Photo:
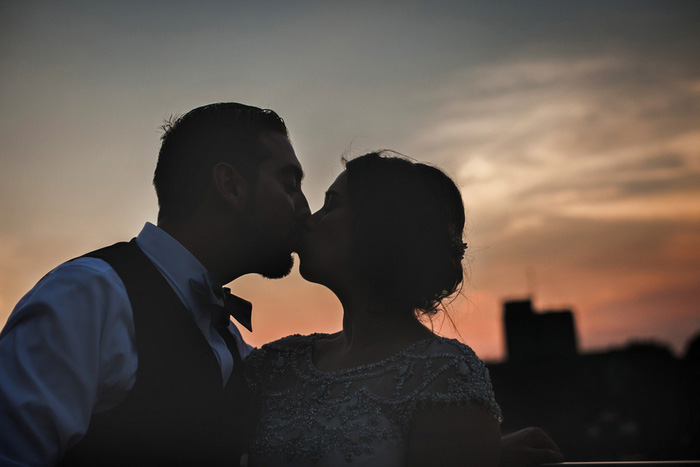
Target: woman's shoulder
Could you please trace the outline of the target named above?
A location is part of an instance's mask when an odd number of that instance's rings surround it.
[[[485,366],[481,360],[476,354],[471,347],[455,339],[437,336],[427,341],[426,346],[420,350],[421,357],[439,364],[451,365],[455,364],[464,369],[460,363],[466,365],[471,369],[485,369]]]
[[[263,349],[280,349],[282,350],[304,348],[312,344],[321,334],[316,333],[308,335],[293,334],[268,343],[262,346]]]
[[[500,420],[501,413],[494,396],[488,369],[482,361],[469,346],[454,339],[436,337],[427,341],[425,346],[414,354],[415,361],[414,376],[421,381],[420,385],[421,389],[418,400],[431,403],[466,404],[478,403]]]
[[[456,339],[439,336],[435,335],[432,339],[429,339],[429,344],[426,350],[427,353],[437,355],[448,355],[476,357],[476,355],[472,348]]]
[[[249,363],[259,363],[272,357],[281,354],[297,354],[302,353],[312,346],[315,341],[328,336],[328,334],[318,333],[308,335],[294,334],[265,344],[259,348],[254,348],[245,360]]]
[[[291,351],[305,349],[313,345],[315,341],[333,336],[335,334],[317,333],[307,335],[295,334],[284,337],[275,341],[273,341],[262,346],[263,349],[283,351]]]

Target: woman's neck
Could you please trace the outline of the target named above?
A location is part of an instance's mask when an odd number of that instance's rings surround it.
[[[342,331],[330,339],[318,342],[315,348],[314,361],[321,370],[329,370],[353,367],[376,362],[391,356],[420,340],[433,336],[432,332],[420,323],[411,310],[400,311],[380,306],[369,300],[359,299],[356,295],[353,300],[341,300],[344,312]]]

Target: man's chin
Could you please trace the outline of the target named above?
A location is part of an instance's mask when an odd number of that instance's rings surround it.
[[[262,276],[268,279],[279,279],[284,277],[288,275],[291,271],[294,263],[294,259],[291,254],[283,258],[279,258],[274,261],[272,261],[263,268],[260,272]]]

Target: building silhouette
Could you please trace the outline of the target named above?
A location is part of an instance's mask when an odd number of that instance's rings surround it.
[[[505,414],[501,432],[508,433],[529,426],[540,426],[556,441],[569,461],[700,459],[700,334],[692,341],[684,358],[676,358],[665,344],[651,341],[626,343],[623,347],[579,353],[574,315],[571,310],[535,311],[530,299],[504,301],[503,314],[507,361],[487,363],[497,400]]]
[[[552,310],[536,313],[530,299],[505,301],[504,306],[504,324],[506,336],[507,357],[510,362],[520,362],[528,360],[539,360],[547,358],[574,358],[577,354],[577,342],[574,316],[571,310]]]

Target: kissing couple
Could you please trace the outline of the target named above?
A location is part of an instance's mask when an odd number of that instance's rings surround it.
[[[467,345],[435,335],[418,318],[440,312],[442,303],[460,290],[463,278],[465,212],[459,188],[439,169],[389,152],[371,153],[345,161],[345,169],[327,191],[323,207],[312,216],[301,188],[303,174],[282,119],[273,111],[235,103],[218,103],[197,108],[166,124],[153,181],[159,202],[158,225],[147,223],[135,239],[85,254],[53,269],[18,302],[0,336],[0,464],[5,465],[268,465],[518,465],[562,460],[555,444],[539,429],[528,429],[500,437],[500,413],[485,366]],[[334,334],[296,335],[253,349],[243,341],[237,325],[250,328],[251,304],[222,286],[250,272],[277,279],[291,272],[293,251],[298,252],[302,277],[328,287],[339,299],[344,310],[342,330]]]

